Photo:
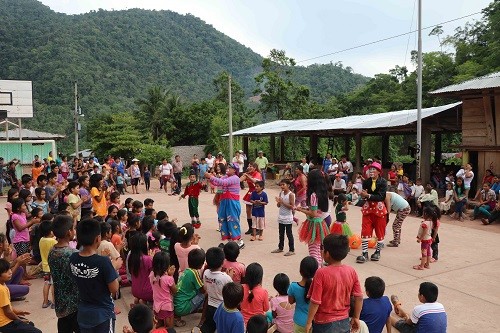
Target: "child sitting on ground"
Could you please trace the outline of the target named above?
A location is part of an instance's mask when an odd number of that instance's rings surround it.
[[[232,282],[228,282],[222,289],[223,303],[217,309],[214,316],[214,320],[216,324],[217,331],[220,332],[243,333],[245,329],[243,317],[238,308],[243,299],[244,295],[242,284]]]
[[[263,273],[263,267],[258,263],[252,263],[247,267],[245,279],[246,283],[243,285],[244,291],[244,298],[240,307],[246,324],[252,316],[260,314],[264,316],[269,309],[269,298],[267,290],[262,287]]]
[[[288,300],[290,304],[296,304],[293,320],[294,320],[294,332],[305,332],[305,325],[306,325],[309,307],[309,299],[307,296],[314,276],[318,268],[318,262],[312,256],[307,256],[300,261],[300,274],[302,277],[301,281],[297,282],[292,282],[287,292],[288,294]]]
[[[19,316],[28,315],[31,313],[25,311],[14,309],[11,305],[9,288],[8,290],[6,284],[12,277],[12,272],[10,268],[10,263],[4,259],[0,259],[0,331],[4,333],[41,333],[42,331],[34,327],[34,324]]]
[[[279,273],[274,277],[273,286],[278,293],[277,296],[270,299],[270,304],[271,312],[267,312],[268,322],[276,324],[276,330],[281,333],[292,333],[294,329],[294,323],[293,319],[295,308],[289,301],[287,292],[290,285],[290,279],[285,273]]]
[[[415,307],[410,316],[402,309],[400,301],[396,295],[391,295],[391,301],[394,307],[394,313],[400,317],[398,318],[390,317],[391,325],[397,329],[401,333],[425,332],[442,333],[447,333],[447,315],[443,305],[437,302],[438,294],[438,287],[434,284],[430,282],[424,282],[420,284],[418,295],[418,299],[422,304]]]
[[[370,333],[381,333],[385,325],[388,333],[391,332],[390,314],[392,310],[391,304],[388,297],[383,295],[385,291],[385,283],[381,278],[374,276],[366,278],[365,283],[365,290],[368,297],[364,299],[360,317],[360,320],[364,321],[368,327]]]
[[[188,255],[188,264],[189,266],[180,277],[177,286],[177,292],[174,298],[174,312],[176,317],[174,320],[175,327],[182,327],[186,325],[186,322],[179,317],[199,311],[204,303],[206,291],[202,280],[199,273],[205,262],[205,252],[201,249],[197,248],[190,251]]]
[[[336,327],[343,332],[347,332],[351,329],[355,331],[359,329],[359,319],[362,306],[362,292],[356,271],[352,267],[342,264],[342,260],[346,257],[349,251],[349,243],[347,237],[343,235],[334,235],[330,234],[324,238],[322,246],[323,259],[329,265],[318,269],[315,275],[309,291],[310,303],[306,328],[306,332],[314,331],[317,329],[326,331],[330,328]],[[355,297],[355,305],[354,314],[349,324],[349,307],[351,295]]]
[[[243,263],[236,261],[240,253],[240,248],[236,242],[230,241],[224,245],[223,251],[224,251],[225,258],[222,270],[227,272],[230,269],[232,269],[234,273],[232,277],[233,282],[243,283],[245,275],[245,266]]]
[[[139,304],[132,309],[131,309],[128,315],[128,320],[131,326],[132,327],[124,326],[122,332],[125,333],[176,333],[175,329],[171,328],[166,329],[162,327],[154,329],[156,325],[152,310],[148,306],[141,304]]]
[[[174,317],[173,296],[177,291],[173,277],[175,270],[175,266],[171,266],[168,254],[164,252],[157,252],[153,258],[153,266],[149,277],[153,292],[153,309],[159,326],[172,327],[174,326]]]
[[[179,275],[181,275],[184,270],[188,268],[188,255],[192,249],[201,249],[198,245],[199,238],[198,234],[194,234],[194,227],[190,224],[186,222],[179,230],[178,239],[179,237],[180,242],[174,245],[174,249],[179,262]]]

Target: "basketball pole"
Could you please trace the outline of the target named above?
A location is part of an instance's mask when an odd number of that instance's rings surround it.
[[[75,104],[74,113],[74,117],[75,137],[75,157],[78,158],[79,146],[78,124],[78,96],[77,87],[77,83],[75,80],[74,87],[74,100]]]

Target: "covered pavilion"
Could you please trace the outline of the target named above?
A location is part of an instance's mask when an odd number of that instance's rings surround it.
[[[362,136],[382,136],[381,156],[383,165],[388,162],[389,140],[390,135],[416,135],[417,109],[413,109],[373,114],[359,115],[328,119],[279,120],[236,131],[232,135],[243,137],[243,150],[248,152],[248,137],[255,137],[270,136],[271,142],[270,162],[284,162],[284,150],[286,137],[310,137],[310,157],[318,158],[318,138],[344,138],[346,156],[350,152],[350,138],[355,138],[355,166],[358,171],[362,165],[361,154]],[[430,179],[432,134],[435,134],[435,161],[441,161],[441,134],[446,133],[460,132],[462,128],[462,102],[422,109],[422,147],[415,147],[422,150],[421,177],[425,179]],[[280,153],[277,159],[274,153],[275,147],[275,140],[277,136],[281,137],[280,144]]]

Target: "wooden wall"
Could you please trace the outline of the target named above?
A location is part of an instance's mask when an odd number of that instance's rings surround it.
[[[478,163],[477,170],[474,169],[475,177],[477,177],[477,184],[481,184],[482,179],[484,176],[485,170],[490,169],[496,175],[500,174],[500,152],[494,151],[478,151]]]
[[[483,98],[478,97],[473,99],[464,99],[463,102],[462,131],[462,144],[465,146],[469,145],[472,146],[482,146],[486,145],[486,137],[487,129],[483,102]]]

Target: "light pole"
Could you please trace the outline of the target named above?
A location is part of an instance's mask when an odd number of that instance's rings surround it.
[[[229,127],[229,156],[233,156],[233,138],[232,117],[232,104],[231,81],[231,77],[229,74],[228,79],[228,97],[229,113],[228,117]]]
[[[75,157],[78,158],[79,148],[79,137],[78,130],[79,132],[78,111],[78,98],[77,83],[75,80],[74,85],[74,103],[75,101],[74,110],[74,120],[75,140]]]

